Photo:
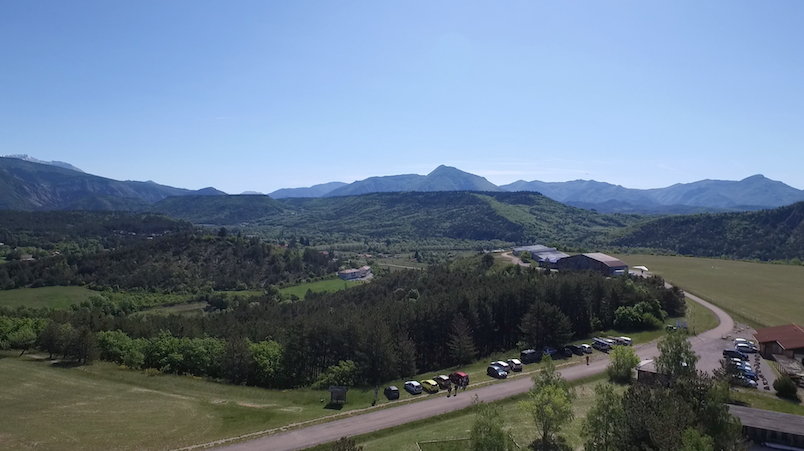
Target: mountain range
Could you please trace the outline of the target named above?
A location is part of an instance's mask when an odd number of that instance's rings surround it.
[[[9,210],[135,210],[144,210],[149,205],[170,196],[203,195],[219,195],[226,194],[213,188],[206,188],[199,190],[189,190],[162,185],[149,181],[119,181],[93,175],[49,163],[40,163],[14,157],[0,157],[0,209]]]
[[[449,191],[515,192],[520,191],[538,192],[554,200],[577,207],[596,210],[603,213],[682,214],[705,212],[749,211],[789,205],[804,200],[804,191],[757,174],[739,181],[704,180],[685,184],[679,183],[666,188],[646,189],[632,189],[608,183],[591,180],[579,180],[564,182],[518,181],[510,184],[497,186],[482,177],[442,165],[426,176],[413,174],[373,177],[347,184],[336,182],[318,185],[308,188],[282,189],[269,194],[276,199],[295,197],[337,197],[384,192]]]
[[[351,183],[333,182],[302,188],[281,189],[269,194],[273,199],[339,197],[391,192],[426,192],[449,191],[494,192],[537,192],[564,204],[605,213],[680,214],[708,212],[752,211],[788,205],[804,200],[804,191],[757,174],[739,181],[706,180],[654,189],[633,189],[594,180],[579,180],[564,182],[519,181],[499,187],[480,176],[442,165],[426,175],[408,174],[373,177]],[[43,161],[24,155],[0,157],[0,209],[35,210],[119,210],[142,211],[152,204],[168,197],[227,194],[212,187],[196,190],[177,188],[151,182],[119,181],[85,173],[68,163]],[[259,193],[251,191],[244,193],[260,198]]]

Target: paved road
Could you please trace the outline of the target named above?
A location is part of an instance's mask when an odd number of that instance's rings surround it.
[[[218,449],[222,451],[294,451],[337,440],[342,437],[359,435],[394,426],[469,407],[473,396],[477,395],[481,401],[494,401],[526,392],[533,386],[530,378],[520,378],[461,393],[458,397],[439,397],[333,421],[278,434],[224,447]],[[714,312],[720,320],[720,324],[715,328],[690,339],[697,353],[704,356],[698,368],[704,370],[710,370],[717,367],[724,341],[721,336],[732,333],[734,323],[730,316],[719,308],[688,293],[688,297],[700,303]],[[595,360],[589,365],[575,365],[561,370],[562,375],[570,381],[603,372],[608,363],[607,359]],[[658,356],[657,343],[650,343],[635,347],[641,359],[649,359]]]

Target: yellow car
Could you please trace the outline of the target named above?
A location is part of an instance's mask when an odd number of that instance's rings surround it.
[[[437,383],[433,380],[423,380],[422,382],[421,380],[421,385],[426,392],[431,393],[436,393],[439,391],[439,387]]]

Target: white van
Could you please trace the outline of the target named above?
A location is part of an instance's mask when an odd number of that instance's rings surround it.
[[[623,336],[619,336],[621,337],[616,337],[616,339],[619,343],[623,345],[630,346],[632,345],[632,339],[629,337]]]

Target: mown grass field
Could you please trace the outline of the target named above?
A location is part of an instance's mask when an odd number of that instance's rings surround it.
[[[36,308],[47,307],[62,309],[81,302],[87,299],[97,292],[81,287],[68,287],[59,286],[55,287],[27,288],[22,288],[10,290],[0,290],[0,306],[16,307],[23,306]]]
[[[644,255],[619,255],[618,257],[630,265],[646,265],[651,273],[662,276],[669,282],[687,291],[713,303],[728,311],[735,319],[755,327],[773,326],[792,323],[804,324],[804,304],[801,300],[801,295],[804,291],[804,266],[790,266],[715,259]]]
[[[315,292],[332,292],[348,288],[360,283],[362,282],[351,281],[347,281],[337,278],[333,279],[327,279],[283,288],[279,291],[287,295],[294,294],[303,300],[308,290]]]
[[[141,372],[122,369],[112,364],[100,362],[84,367],[59,367],[39,356],[19,356],[15,353],[0,351],[0,379],[3,385],[0,394],[0,450],[15,450],[103,451],[110,450],[165,450],[268,429],[338,413],[324,407],[329,398],[329,392],[309,389],[284,391],[220,384],[197,378],[169,375],[147,376]],[[346,411],[370,406],[374,396],[373,390],[351,389],[348,402],[341,411]]]
[[[366,451],[418,451],[417,442],[441,441],[468,438],[470,430],[475,420],[475,411],[470,408],[352,438]],[[594,403],[594,386],[605,381],[604,374],[590,378],[574,382],[577,398],[573,404],[575,419],[560,432],[572,450],[582,446],[581,428],[586,413]],[[531,417],[523,412],[517,404],[528,395],[521,395],[496,402],[501,408],[505,418],[506,428],[523,450],[536,438],[536,430]],[[420,447],[424,451],[468,451],[468,441],[428,443]],[[327,451],[328,444],[309,449],[309,451]],[[626,387],[617,387],[618,391],[624,391]]]

